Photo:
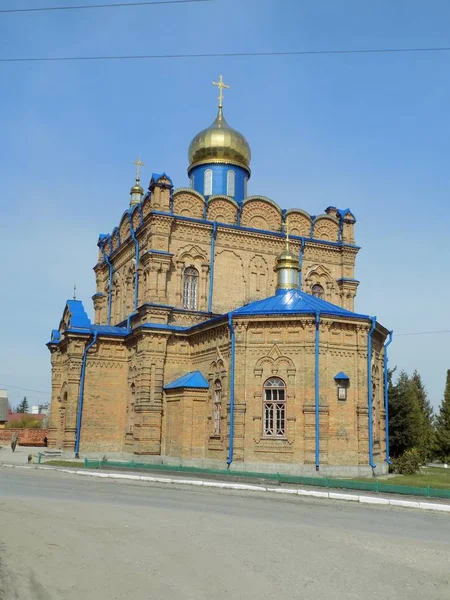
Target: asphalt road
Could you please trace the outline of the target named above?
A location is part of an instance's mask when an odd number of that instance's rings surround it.
[[[56,472],[7,470],[3,467],[0,472],[0,600],[101,600],[128,599],[132,600],[307,599],[450,599],[450,515],[382,507],[363,506],[349,503],[215,490],[102,480],[91,480]]]

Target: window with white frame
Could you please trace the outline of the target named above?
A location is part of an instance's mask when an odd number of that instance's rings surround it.
[[[222,384],[219,378],[214,383],[214,395],[213,418],[213,435],[217,436],[220,435],[220,431],[221,427],[220,426],[221,413],[222,391]]]
[[[190,180],[191,188],[194,189],[195,185],[195,176],[192,174],[190,178]]]
[[[245,177],[244,180],[244,198],[248,197],[247,196],[248,184],[248,177]]]
[[[228,170],[227,175],[227,195],[233,197],[234,197],[235,193],[235,172],[232,170]]]
[[[267,380],[264,385],[264,413],[263,418],[264,432],[264,436],[269,437],[276,437],[283,438],[286,434],[286,387],[284,381],[277,377],[272,377]]]
[[[183,277],[183,307],[186,309],[195,310],[197,307],[198,287],[199,273],[194,267],[189,267],[184,270]]]
[[[322,298],[324,295],[324,288],[319,284],[314,284],[312,287],[312,295],[318,298]]]
[[[213,174],[211,169],[207,169],[204,173],[204,195],[207,196],[212,195],[213,183]]]

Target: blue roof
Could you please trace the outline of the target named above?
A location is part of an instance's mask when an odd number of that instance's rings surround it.
[[[208,381],[205,378],[201,372],[197,370],[198,371],[191,372],[183,376],[164,386],[165,390],[181,388],[195,388],[208,389],[209,387]]]
[[[68,300],[66,304],[70,312],[70,328],[82,328],[82,329],[91,327],[91,322],[87,314],[84,309],[82,302],[78,300]]]
[[[171,178],[164,172],[162,173],[152,173],[150,184],[154,183],[158,183],[162,178],[167,178],[170,182],[173,187],[173,183]]]
[[[274,296],[261,300],[256,301],[242,307],[232,312],[236,315],[274,315],[297,314],[313,314],[317,313],[340,317],[369,319],[369,316],[355,313],[321,299],[310,295],[296,289],[289,290],[279,290]]]
[[[334,379],[337,380],[348,380],[350,379],[348,375],[341,371],[342,372],[340,372],[334,376]]]

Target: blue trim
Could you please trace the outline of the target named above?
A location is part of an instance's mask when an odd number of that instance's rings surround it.
[[[219,223],[220,227],[224,228],[250,232],[260,234],[270,235],[284,239],[285,236],[280,232],[253,228],[234,224],[223,223]],[[341,243],[318,239],[314,238],[310,236],[312,242],[324,245],[339,247],[345,247],[357,249],[359,250],[361,247],[355,244]],[[212,221],[179,215],[173,215],[177,220],[212,225],[214,221]],[[152,215],[170,216],[169,213],[162,211],[152,211]],[[301,240],[302,236],[292,235],[289,237],[293,240]]]
[[[349,278],[344,277],[336,279],[337,282],[353,282],[360,283],[360,281],[354,278]]]
[[[299,256],[299,265],[300,269],[299,274],[299,288],[301,291],[302,287],[302,276],[303,260],[305,244],[305,239],[303,236],[301,239],[301,246]]]
[[[84,386],[85,376],[87,357],[88,352],[92,346],[96,343],[98,333],[94,331],[94,336],[92,340],[85,348],[82,361],[79,392],[78,409],[76,431],[75,452],[75,456],[79,458],[79,451],[81,431],[82,415],[84,395]]]
[[[173,253],[171,253],[166,251],[150,249],[145,252],[145,253],[150,254],[158,254],[162,255],[173,256]]]
[[[135,235],[135,231],[133,227],[132,219],[132,215],[129,211],[128,216],[130,227],[130,231],[131,237],[135,245],[135,278],[134,301],[134,311],[138,310],[137,309],[138,301],[139,276],[139,270],[138,272],[139,264],[139,243]]]
[[[389,454],[389,423],[388,382],[388,352],[387,348],[392,342],[393,331],[390,331],[388,335],[388,340],[384,347],[384,392],[385,414],[385,440],[386,454],[385,463],[392,464]]]
[[[318,472],[320,465],[320,413],[319,402],[320,398],[319,391],[319,351],[320,319],[320,313],[316,311],[315,320],[316,331],[315,334],[315,463],[316,469]]]
[[[229,453],[227,462],[228,466],[232,463],[233,459],[234,423],[234,408],[235,392],[234,388],[235,384],[235,336],[232,319],[233,315],[229,312],[228,319],[228,324],[230,329],[231,343],[230,372],[230,414],[229,437]]]
[[[212,311],[213,292],[214,280],[215,251],[215,244],[217,229],[217,222],[213,222],[213,228],[211,238],[210,264],[210,272],[209,287],[208,308],[208,312],[211,313]]]
[[[376,317],[371,317],[372,325],[368,335],[368,354],[367,359],[368,381],[368,432],[369,454],[369,464],[373,470],[377,466],[374,464],[373,457],[373,436],[372,413],[373,400],[372,383],[372,370],[371,366],[372,348],[372,336],[375,329],[376,323]]]

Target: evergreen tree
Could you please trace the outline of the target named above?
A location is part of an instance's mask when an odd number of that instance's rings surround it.
[[[417,390],[411,379],[405,371],[401,372],[395,385],[392,378],[395,369],[389,371],[388,377],[389,409],[389,431],[390,455],[395,458],[402,455],[407,450],[420,446],[422,442],[423,422],[424,420],[420,409]]]
[[[416,446],[420,452],[424,460],[430,460],[434,446],[434,416],[433,409],[427,395],[427,393],[420,376],[417,370],[415,370],[411,379],[411,383],[414,388],[415,395],[417,400],[421,415],[421,429],[419,442]]]
[[[450,456],[450,370],[447,371],[446,385],[444,394],[444,398],[440,407],[439,413],[436,419],[436,427],[435,450],[437,457],[444,460],[449,460]]]
[[[26,397],[24,397],[23,401],[18,405],[17,409],[16,409],[18,413],[28,413],[29,411],[29,407],[28,402]]]

